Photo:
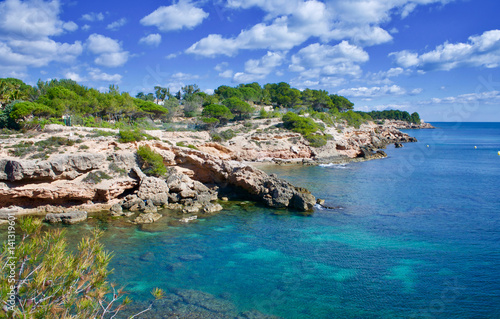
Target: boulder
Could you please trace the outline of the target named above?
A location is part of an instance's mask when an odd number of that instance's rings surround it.
[[[157,213],[145,213],[138,216],[137,216],[133,222],[135,224],[147,224],[156,222],[156,221],[162,217],[162,215]]]
[[[50,223],[58,223],[62,222],[64,224],[74,224],[78,222],[86,220],[88,215],[86,211],[71,211],[71,212],[55,214],[54,213],[50,213],[46,215],[44,220]]]
[[[164,205],[168,203],[169,195],[168,197],[169,192],[169,188],[164,180],[154,177],[144,177],[141,181],[139,187],[139,191],[138,189],[137,195],[140,199],[147,200],[151,200],[155,206],[160,206]]]

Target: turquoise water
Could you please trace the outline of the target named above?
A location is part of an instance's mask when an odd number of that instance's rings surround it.
[[[317,197],[325,199],[330,206],[341,206],[335,210],[316,209],[313,215],[302,215],[286,211],[273,210],[250,204],[230,203],[222,213],[190,224],[176,227],[168,226],[165,221],[151,228],[144,229],[123,225],[117,222],[94,220],[85,225],[70,226],[78,230],[98,224],[107,230],[103,243],[116,253],[111,265],[115,270],[111,280],[125,286],[135,300],[150,299],[149,291],[154,287],[168,289],[195,289],[229,301],[240,311],[255,309],[263,313],[290,318],[500,318],[500,155],[500,123],[432,123],[439,128],[435,130],[410,130],[409,134],[418,138],[419,143],[406,144],[402,149],[387,148],[388,158],[368,162],[318,167],[265,167],[265,171],[275,173],[293,183],[310,189]],[[71,232],[76,238],[83,232]]]

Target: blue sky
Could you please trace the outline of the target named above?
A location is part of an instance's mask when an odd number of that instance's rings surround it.
[[[203,91],[209,92],[221,85],[234,85],[256,81],[262,84],[284,81],[298,88],[322,89],[345,96],[355,103],[355,110],[379,110],[395,108],[419,113],[426,121],[500,121],[500,21],[498,17],[500,2],[491,0],[200,0],[122,2],[118,1],[79,1],[5,0],[0,3],[0,77],[16,77],[34,85],[38,79],[70,78],[88,86],[103,89],[114,83],[134,95],[139,91],[152,92],[155,85],[169,87],[174,91],[187,84],[197,83]]]

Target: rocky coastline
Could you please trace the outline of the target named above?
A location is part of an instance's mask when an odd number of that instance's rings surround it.
[[[252,163],[270,162],[279,164],[296,163],[308,165],[377,159],[388,156],[382,150],[389,144],[396,143],[417,142],[413,137],[399,131],[403,124],[388,120],[382,125],[371,122],[360,127],[327,128],[325,133],[332,136],[325,146],[312,148],[305,139],[297,133],[275,130],[273,121],[267,120],[255,129],[239,134],[226,142],[215,143],[203,132],[179,132],[147,131],[158,140],[127,143],[118,143],[115,136],[90,137],[91,129],[51,125],[29,141],[25,137],[1,140],[2,148],[0,155],[0,219],[7,219],[8,215],[34,214],[44,216],[48,222],[63,222],[71,224],[85,219],[88,213],[105,211],[113,216],[123,216],[134,224],[153,223],[162,217],[161,211],[165,209],[183,212],[187,221],[196,219],[197,215],[211,215],[223,209],[222,203],[229,199],[252,200],[274,208],[286,208],[298,211],[311,211],[317,200],[308,190],[293,185],[274,175],[268,175]],[[66,146],[59,153],[40,159],[14,157],[8,150],[22,143],[34,144],[48,136],[58,136],[76,141],[76,145]],[[147,146],[162,157],[168,173],[160,178],[145,175],[136,151],[141,146]],[[191,147],[175,146],[180,142]],[[426,125],[418,128],[431,128]]]

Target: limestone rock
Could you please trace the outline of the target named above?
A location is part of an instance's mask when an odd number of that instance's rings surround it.
[[[78,222],[86,220],[88,215],[86,211],[70,211],[72,212],[58,214],[50,213],[46,215],[44,220],[50,223],[57,223],[61,222],[64,224],[74,224]]]
[[[169,196],[168,197],[169,189],[167,183],[163,180],[159,178],[155,177],[144,177],[141,181],[137,195],[140,199],[147,200],[151,200],[155,206],[161,206],[167,204]]]
[[[138,224],[147,224],[156,222],[156,221],[162,217],[162,215],[157,213],[145,213],[138,216],[137,216],[133,222],[133,223]]]

